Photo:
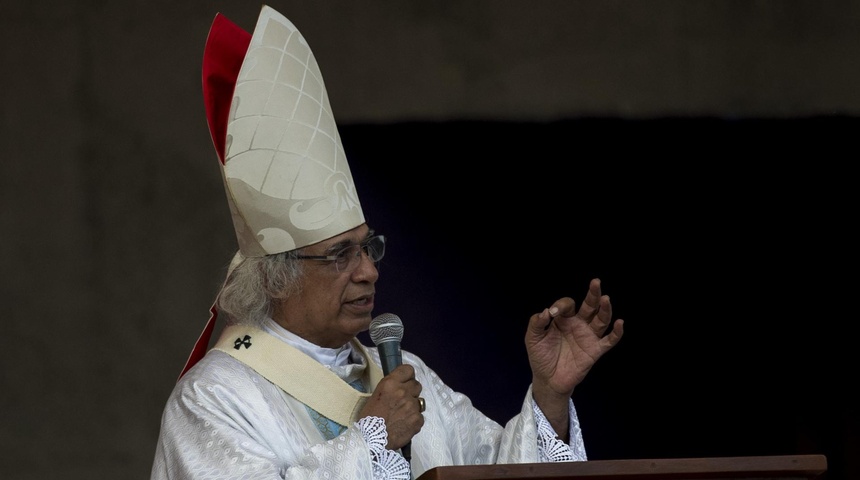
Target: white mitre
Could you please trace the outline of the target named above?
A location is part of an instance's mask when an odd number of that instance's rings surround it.
[[[365,221],[319,68],[306,41],[292,23],[272,8],[263,6],[252,36],[219,13],[215,17],[207,38],[203,59],[203,93],[209,129],[222,169],[223,180],[240,250],[231,263],[229,272],[245,257],[256,257],[288,251],[322,241],[357,227]],[[180,378],[205,355],[217,320],[218,308],[213,304],[210,317],[187,360]]]
[[[221,162],[224,183],[241,254],[250,257],[280,253],[313,244],[353,229],[365,221],[319,67],[306,40],[291,22],[272,8],[263,6],[246,51],[240,60],[243,31],[222,17],[212,25],[204,54],[204,92],[212,137]],[[224,85],[242,61],[231,92]],[[210,88],[213,81],[222,83]]]

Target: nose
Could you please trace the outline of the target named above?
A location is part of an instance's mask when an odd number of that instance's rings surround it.
[[[375,263],[370,258],[365,249],[361,248],[358,260],[359,262],[352,275],[354,281],[359,282],[364,281],[375,282],[379,276],[378,270]]]

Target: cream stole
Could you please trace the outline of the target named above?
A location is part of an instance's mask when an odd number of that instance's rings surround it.
[[[258,328],[246,325],[227,325],[213,349],[225,352],[248,366],[298,400],[324,416],[342,425],[349,426],[358,420],[357,415],[371,394],[358,391],[323,365],[294,347]],[[372,392],[383,377],[380,367],[371,361],[367,350],[356,338],[351,343],[364,358],[366,366],[362,379]]]

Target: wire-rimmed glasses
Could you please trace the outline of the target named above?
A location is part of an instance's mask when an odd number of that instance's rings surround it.
[[[385,251],[385,237],[382,235],[376,235],[368,238],[360,243],[350,245],[330,255],[296,255],[297,259],[326,261],[334,264],[338,272],[343,272],[352,270],[359,264],[362,250],[374,264],[383,258]]]

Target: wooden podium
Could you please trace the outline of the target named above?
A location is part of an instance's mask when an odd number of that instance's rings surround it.
[[[601,460],[577,462],[451,466],[436,467],[422,474],[417,480],[639,480],[655,480],[659,479],[680,480],[707,479],[756,479],[804,480],[823,479],[827,468],[826,456],[822,455],[788,455],[781,456],[719,457],[697,458],[662,459]]]

